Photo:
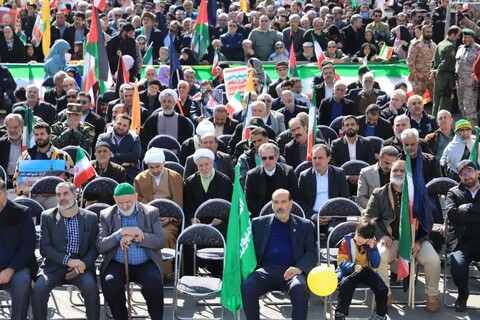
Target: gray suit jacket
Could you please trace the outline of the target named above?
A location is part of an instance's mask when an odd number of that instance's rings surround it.
[[[67,253],[67,238],[66,229],[63,216],[59,213],[57,208],[53,208],[43,212],[41,216],[41,228],[40,253],[45,259],[42,266],[43,273],[50,273],[58,271],[67,272],[67,266],[63,264],[63,260]],[[98,232],[98,220],[96,215],[89,211],[79,208],[78,216],[79,232],[79,259],[83,261],[86,265],[88,270],[95,271],[95,264],[98,254],[95,244]]]
[[[163,262],[161,250],[164,246],[165,239],[162,226],[159,220],[159,212],[157,208],[137,202],[138,209],[137,216],[138,228],[144,232],[145,239],[138,245],[145,249],[148,255],[153,261],[161,272],[163,268]],[[117,207],[116,205],[109,208],[102,210],[100,214],[100,229],[98,235],[97,244],[98,252],[104,255],[100,270],[103,272],[108,264],[113,258],[116,252],[120,248],[120,244],[116,242],[115,236],[117,231],[122,227],[120,218],[117,212]]]
[[[268,118],[267,125],[268,125],[274,130],[277,135],[286,130],[285,124],[284,115],[276,111],[271,110],[270,113],[269,120]]]
[[[379,172],[379,168],[378,163],[362,169],[360,173],[358,181],[357,196],[356,201],[359,206],[364,209],[367,207],[368,201],[374,189],[381,187]]]

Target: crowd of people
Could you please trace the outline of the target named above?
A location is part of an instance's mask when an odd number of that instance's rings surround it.
[[[98,319],[100,310],[95,261],[100,254],[104,257],[100,269],[102,291],[115,319],[126,319],[123,262],[128,259],[131,280],[141,284],[151,319],[163,319],[163,278],[172,276],[172,263],[162,263],[161,248],[175,248],[181,220],[161,217],[150,201],[169,198],[183,209],[186,225],[210,223],[226,237],[228,221],[219,219],[207,221],[195,219],[195,211],[206,201],[217,197],[231,202],[236,164],[249,211],[258,266],[242,285],[246,319],[258,319],[258,297],[272,289],[290,292],[294,319],[307,319],[309,297],[305,278],[316,262],[314,233],[318,221],[321,234],[327,234],[344,220],[317,215],[326,201],[333,198],[353,198],[364,213],[355,233],[344,238],[338,259],[340,283],[335,319],[341,320],[348,316],[351,297],[358,281],[369,285],[376,294],[378,320],[385,319],[394,298],[390,290],[389,264],[397,260],[401,203],[407,155],[415,177],[425,184],[438,177],[448,177],[460,183],[448,192],[445,217],[437,199],[430,197],[423,232],[416,234],[412,254],[425,270],[426,311],[439,311],[440,248],[446,233],[456,240],[450,259],[453,280],[460,291],[454,307],[464,313],[469,295],[468,268],[471,262],[480,259],[477,248],[480,210],[478,160],[471,157],[479,150],[473,132],[477,131],[478,82],[480,78],[480,29],[475,22],[475,11],[465,7],[455,15],[457,24],[445,29],[448,1],[399,1],[378,8],[369,1],[294,1],[286,3],[270,0],[249,3],[245,13],[238,2],[217,2],[217,15],[209,27],[210,46],[201,58],[191,50],[199,1],[145,1],[120,0],[108,2],[99,16],[111,74],[115,79],[121,52],[131,83],[118,84],[97,97],[82,89],[82,74],[72,61],[83,60],[83,43],[91,28],[92,2],[77,1],[52,9],[51,46],[49,55],[45,57],[32,32],[40,9],[34,1],[19,9],[15,19],[5,14],[0,22],[0,62],[5,63],[44,63],[46,80],[43,89],[34,84],[19,86],[6,65],[0,65],[0,112],[5,124],[0,129],[0,165],[6,173],[0,183],[0,288],[12,292],[12,319],[26,319],[30,298],[35,319],[46,319],[49,292],[62,283],[76,284],[85,298],[87,319]],[[40,271],[35,260],[35,229],[28,208],[7,199],[7,189],[14,189],[19,198],[29,196],[29,191],[19,181],[19,163],[26,160],[64,160],[66,182],[58,185],[55,194],[32,194],[45,210],[41,218],[40,254],[44,258]],[[97,217],[77,204],[78,191],[71,182],[75,160],[62,148],[80,146],[91,161],[97,177],[111,178],[119,183],[114,194],[83,194],[87,205],[97,202],[112,205]],[[226,97],[223,70],[235,62],[246,64],[253,77],[253,91],[242,97],[253,117],[244,110],[232,112]],[[369,68],[384,46],[393,47],[392,59],[405,60],[409,70],[408,81],[395,83],[394,91],[387,90]],[[317,63],[319,47],[325,56],[313,81],[314,100],[307,95],[301,78],[289,75],[290,53],[299,61]],[[336,64],[358,62],[358,79],[349,84],[336,73]],[[309,107],[316,107],[318,128],[312,151],[308,149]],[[214,80],[200,79],[192,65],[212,65],[216,56],[219,60]],[[33,146],[23,151],[24,129],[30,109],[34,115]],[[136,88],[132,83],[138,80],[141,126],[139,133],[131,129]],[[171,88],[170,60],[174,50],[182,66],[179,83]],[[223,91],[223,97],[210,113],[205,112],[205,93],[215,89]],[[358,175],[346,175],[342,166],[355,159],[366,163]],[[440,229],[441,237],[431,231],[434,223],[441,224],[448,218],[452,229]],[[294,202],[304,210],[305,219],[291,214]],[[274,215],[262,216],[263,207],[272,200]],[[213,275],[221,275],[221,265],[205,263]],[[274,63],[276,75],[265,73],[264,63]],[[194,274],[192,261],[186,259],[185,274]],[[153,63],[141,69],[150,48]],[[13,1],[4,1],[4,8],[15,8]],[[461,116],[457,122],[452,115],[459,109]],[[171,161],[179,163],[176,168],[166,165]]]

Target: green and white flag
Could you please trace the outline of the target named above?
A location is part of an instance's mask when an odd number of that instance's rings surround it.
[[[152,65],[153,63],[153,53],[152,49],[153,41],[148,47],[148,48],[143,58],[143,65]]]

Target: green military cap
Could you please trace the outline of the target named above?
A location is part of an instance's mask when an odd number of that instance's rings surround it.
[[[462,33],[463,35],[467,35],[470,36],[475,37],[475,32],[471,29],[467,28],[463,28],[465,29],[462,29]]]
[[[265,123],[264,123],[263,119],[257,116],[253,117],[252,117],[247,128],[254,128],[261,127],[265,127]]]
[[[68,103],[66,113],[75,114],[82,114],[82,111],[81,104],[73,103]]]

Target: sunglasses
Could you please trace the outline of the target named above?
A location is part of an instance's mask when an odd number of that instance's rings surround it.
[[[67,98],[75,98],[78,96],[76,95],[67,95]]]
[[[86,100],[81,100],[77,102],[79,102],[79,103],[83,104],[87,104],[90,103]]]
[[[274,160],[275,158],[275,156],[267,156],[269,157],[265,156],[263,156],[261,157],[262,161],[270,160]]]

